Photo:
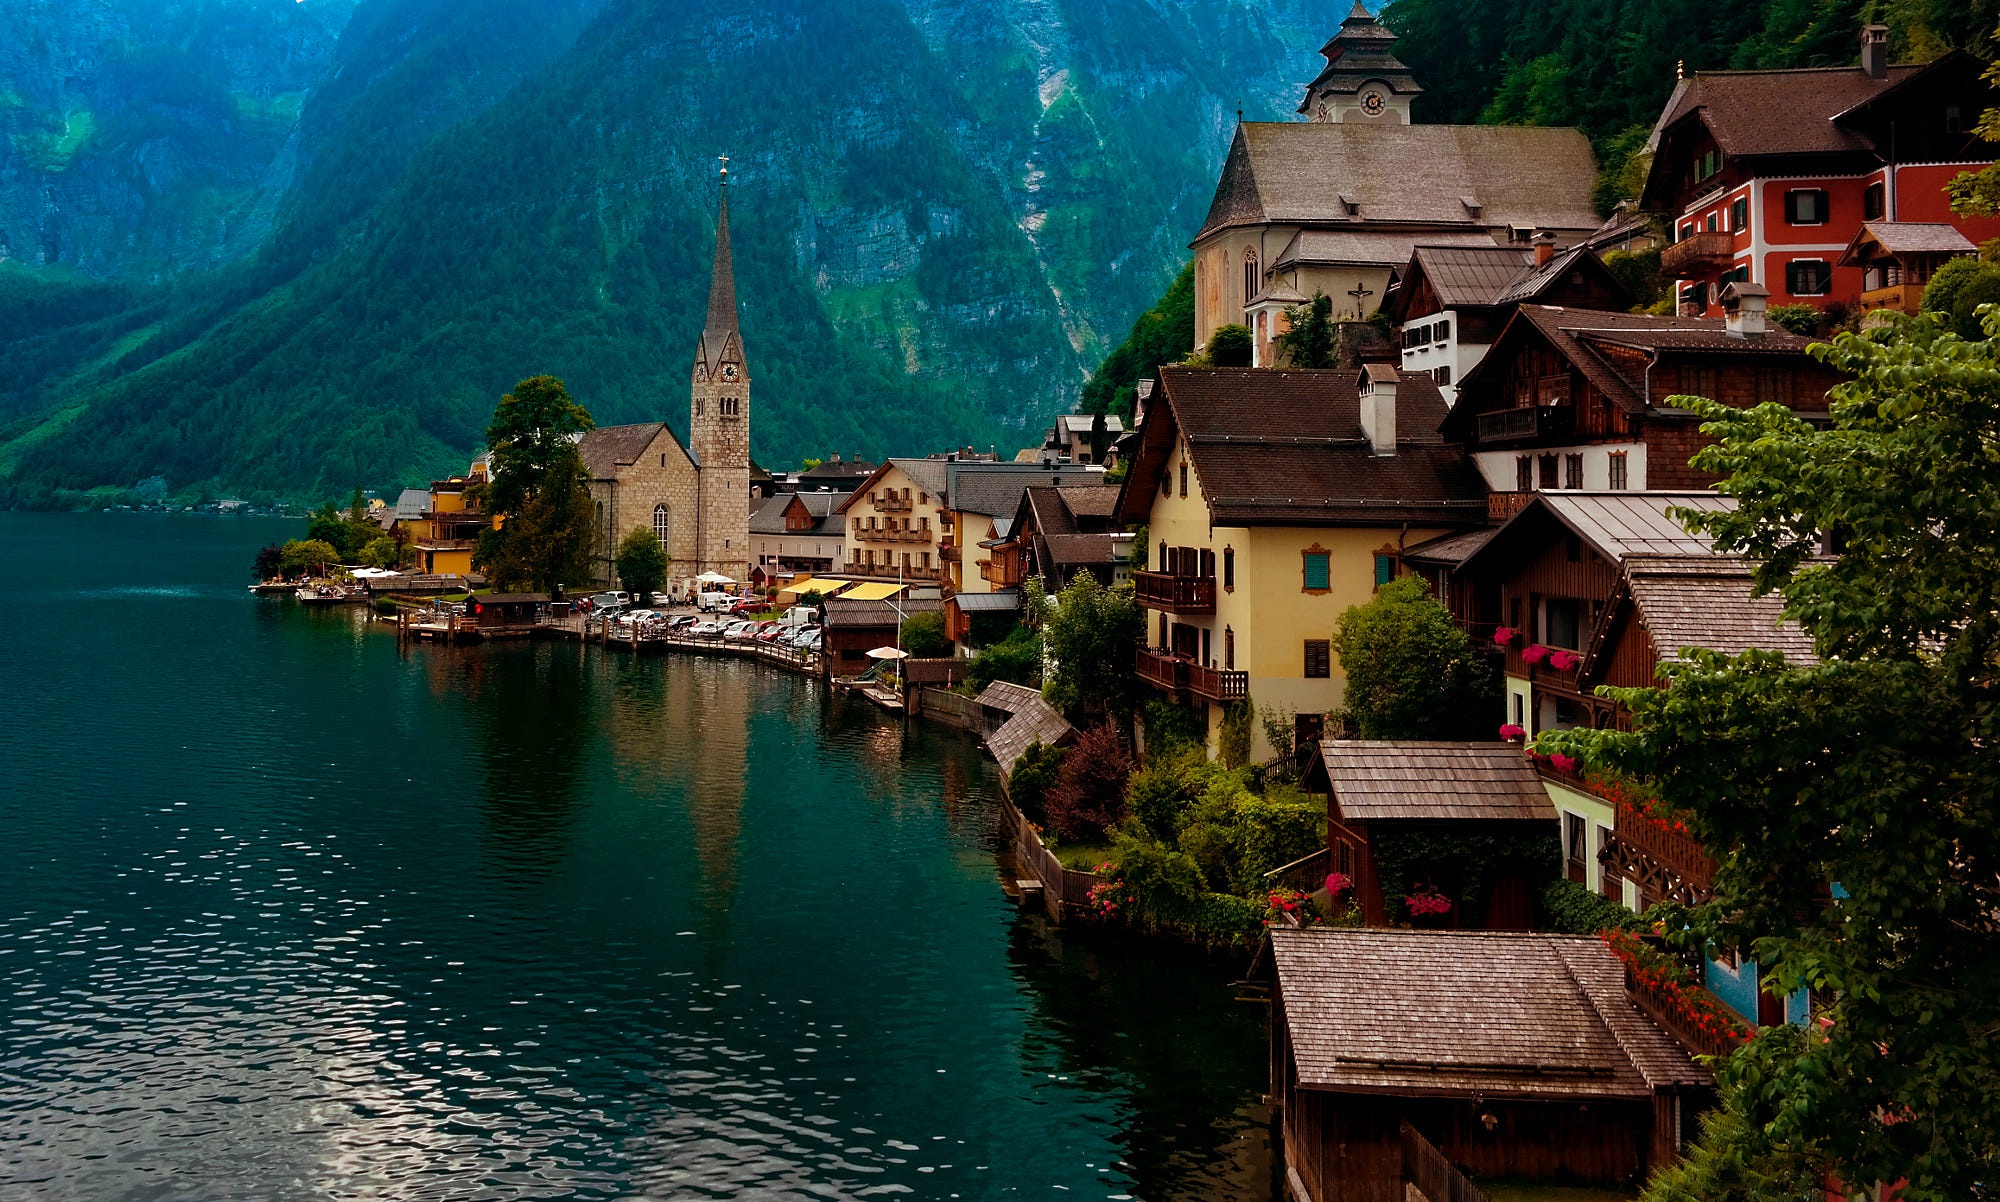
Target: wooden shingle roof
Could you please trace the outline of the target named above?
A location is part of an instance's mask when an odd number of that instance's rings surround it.
[[[1713,1078],[1628,998],[1622,963],[1597,939],[1533,933],[1400,931],[1380,929],[1273,929],[1269,946],[1301,1088],[1409,1096],[1465,1096],[1555,1100],[1644,1100],[1661,1091],[1708,1085]]]
[[[1638,616],[1662,660],[1678,659],[1685,648],[1700,648],[1733,655],[1754,649],[1780,651],[1790,663],[1807,665],[1819,662],[1811,637],[1796,622],[1783,620],[1784,598],[1777,593],[1756,596],[1750,565],[1740,559],[1718,556],[1634,556],[1627,559],[1625,583]]]
[[[1067,742],[1074,734],[1074,729],[1035,689],[996,680],[977,698],[982,707],[1006,716],[986,741],[1004,777],[1010,775],[1017,760],[1034,742],[1051,747]]]
[[[1318,751],[1333,805],[1341,817],[1352,820],[1549,820],[1556,816],[1536,770],[1514,743],[1325,740]]]

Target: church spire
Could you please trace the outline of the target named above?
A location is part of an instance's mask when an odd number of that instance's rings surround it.
[[[722,181],[711,286],[704,332],[704,342],[713,336],[719,343],[738,330],[738,318],[729,230],[727,191],[728,183],[727,156],[723,156],[721,174]]]

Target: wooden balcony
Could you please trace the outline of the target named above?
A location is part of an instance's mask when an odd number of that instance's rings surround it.
[[[1616,807],[1612,837],[1601,854],[1606,867],[1636,884],[1649,895],[1692,905],[1707,900],[1717,865],[1691,834],[1641,812],[1629,803],[1619,802]]]
[[[871,501],[875,508],[884,512],[910,512],[913,508],[913,503],[908,495],[892,493],[871,494]]]
[[[1709,277],[1728,267],[1734,259],[1735,234],[1719,232],[1697,232],[1663,249],[1661,255],[1661,271],[1667,277],[1684,279]]]
[[[1496,410],[1477,415],[1476,437],[1479,444],[1542,442],[1569,438],[1572,428],[1572,408],[1567,405],[1537,405]]]
[[[1504,522],[1528,506],[1535,495],[1533,491],[1489,492],[1487,499],[1487,505],[1489,521],[1496,523]]]
[[[928,527],[909,530],[897,528],[860,526],[853,530],[854,537],[862,541],[928,543],[932,541],[933,533]]]
[[[939,558],[944,561],[953,563],[960,562],[962,554],[962,550],[955,542],[946,542],[939,547]]]
[[[1753,1034],[1749,1025],[1738,1020],[1722,1031],[1712,1031],[1690,1020],[1685,1008],[1673,995],[1670,988],[1660,988],[1643,982],[1628,966],[1626,973],[1627,996],[1663,1029],[1690,1051],[1703,1055],[1726,1056],[1732,1053]],[[1706,991],[1694,986],[1682,987],[1696,991],[1714,1004],[1704,1008],[1724,1020],[1734,1019],[1733,1011]]]
[[[1216,607],[1216,582],[1214,577],[1181,576],[1151,571],[1133,572],[1136,599],[1141,606],[1158,611],[1188,615],[1213,615]]]
[[[1862,291],[1857,299],[1864,310],[1889,310],[1915,315],[1919,310],[1925,288],[1925,284],[1911,283],[1902,283],[1880,288]]]
[[[1248,672],[1207,668],[1190,660],[1139,647],[1136,652],[1136,672],[1140,679],[1164,690],[1220,702],[1240,701],[1248,697]]]

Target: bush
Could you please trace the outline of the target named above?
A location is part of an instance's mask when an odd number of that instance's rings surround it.
[[[1194,795],[1189,789],[1182,766],[1166,761],[1154,760],[1131,777],[1126,802],[1129,814],[1146,836],[1163,845],[1172,846],[1176,844],[1183,824],[1194,802]]]
[[[1139,921],[1147,927],[1208,946],[1236,946],[1249,942],[1258,933],[1264,903],[1209,891],[1204,887],[1199,869],[1187,855],[1138,838],[1121,837],[1114,846],[1113,857],[1132,894]]]
[[[2000,268],[1968,256],[1949,260],[1938,268],[1927,283],[1920,303],[1920,312],[1934,312],[1943,316],[1948,322],[1952,321],[1961,291],[1975,280],[1992,273],[2000,273]]]
[[[1145,737],[1147,762],[1176,759],[1191,750],[1205,751],[1206,733],[1205,728],[1190,706],[1176,703],[1158,697],[1147,700],[1141,713]]]
[[[1038,741],[1031,744],[1016,761],[1011,770],[1008,782],[1009,797],[1020,812],[1039,827],[1046,824],[1045,802],[1048,791],[1055,782],[1066,757],[1066,750],[1058,746],[1045,746]]]
[[[1988,265],[1987,271],[1967,281],[1958,292],[1951,311],[1951,324],[1957,334],[1968,341],[1983,340],[1986,334],[1977,311],[1980,306],[2000,303],[2000,266]]]
[[[952,642],[947,638],[944,615],[940,613],[920,613],[907,618],[901,625],[901,642],[904,649],[914,658],[936,658],[950,655]]]
[[[1772,324],[1801,337],[1813,337],[1818,333],[1822,318],[1821,311],[1813,305],[1804,303],[1771,306],[1767,311],[1767,317]]]
[[[1079,733],[1070,753],[1065,755],[1053,786],[1048,789],[1045,800],[1048,826],[1062,838],[1074,842],[1098,842],[1125,817],[1127,785],[1133,769],[1117,728],[1108,721]]]
[[[1240,324],[1227,324],[1215,329],[1206,348],[1206,356],[1211,366],[1218,367],[1249,367],[1252,363],[1252,335],[1248,327]]]
[[[1346,678],[1346,705],[1363,739],[1449,740],[1487,737],[1504,712],[1496,663],[1475,648],[1419,578],[1406,576],[1379,587],[1371,602],[1344,611],[1334,640]]]
[[[1559,879],[1547,885],[1540,897],[1543,925],[1547,930],[1578,935],[1592,935],[1607,929],[1643,932],[1648,924],[1624,906],[1592,892],[1582,885],[1567,879]]]
[[[1267,890],[1264,874],[1325,846],[1325,811],[1297,789],[1282,787],[1260,796],[1250,790],[1247,772],[1211,772],[1197,802],[1181,827],[1177,846],[1197,863],[1208,888],[1246,896],[1262,896]]]
[[[1009,634],[1007,638],[984,649],[971,659],[967,667],[967,680],[975,692],[980,691],[996,680],[1039,688],[1041,679],[1042,655],[1040,638],[1034,631],[1022,627]]]
[[[1219,734],[1219,757],[1226,768],[1239,768],[1248,763],[1251,757],[1253,708],[1248,700],[1228,703],[1225,707]]]

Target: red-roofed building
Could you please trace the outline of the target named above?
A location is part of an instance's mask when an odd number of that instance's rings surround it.
[[[1975,243],[2000,236],[2000,219],[1958,217],[1950,211],[1943,188],[1955,176],[1991,164],[1994,152],[1973,131],[1982,111],[2000,101],[1979,60],[1957,50],[1924,65],[1888,64],[1885,26],[1863,29],[1860,66],[1766,71],[1698,72],[1680,81],[1654,129],[1652,168],[1641,199],[1645,209],[1669,215],[1675,241],[1662,253],[1663,270],[1679,280],[1680,312],[1698,316],[1717,313],[1719,287],[1733,279],[1764,284],[1773,304],[1861,303],[1868,283],[1859,264],[1842,264],[1844,253],[1864,222],[1949,224]]]

